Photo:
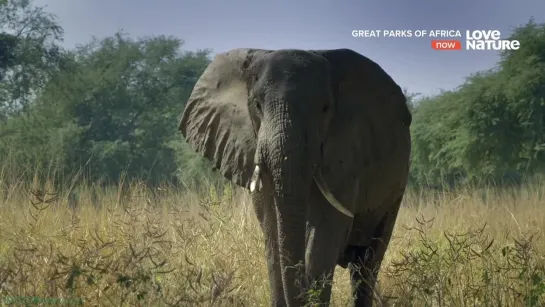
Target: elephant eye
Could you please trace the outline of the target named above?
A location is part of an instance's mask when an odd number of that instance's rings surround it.
[[[328,111],[329,107],[329,105],[325,105],[322,110],[324,113]]]
[[[262,109],[261,104],[259,100],[259,98],[254,96],[250,100],[249,105],[250,109],[253,105],[258,112],[262,112]]]

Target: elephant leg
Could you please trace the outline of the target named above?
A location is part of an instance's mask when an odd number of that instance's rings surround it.
[[[386,213],[377,227],[374,231],[370,246],[357,246],[349,245],[345,252],[351,260],[349,265],[352,287],[352,291],[354,299],[354,306],[359,307],[367,307],[372,306],[375,286],[379,270],[392,234],[402,197],[400,197],[394,204],[391,211]]]
[[[309,297],[310,303],[319,303],[319,306],[328,306],[331,296],[332,282],[336,265],[341,247],[345,246],[352,223],[352,219],[339,213],[324,197],[314,183],[310,195],[310,209],[308,215],[306,238],[306,248],[305,261],[306,273],[311,283],[311,287],[319,291],[313,292],[316,295]]]
[[[253,193],[252,198],[256,214],[264,235],[265,245],[271,300],[271,306],[286,306],[283,287],[282,283],[280,263],[278,243],[278,233],[276,212],[270,182],[266,180],[263,180],[263,189],[259,192]]]
[[[346,249],[346,253],[352,259],[348,266],[349,267],[352,286],[352,293],[354,300],[354,306],[359,307],[368,307],[372,306],[373,300],[374,281],[377,275],[375,270],[369,270],[377,260],[370,260],[369,257],[371,253],[372,247],[368,246],[361,246],[349,245]]]

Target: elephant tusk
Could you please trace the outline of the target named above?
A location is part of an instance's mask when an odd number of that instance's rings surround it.
[[[340,212],[349,217],[353,218],[354,214],[347,209],[344,205],[339,202],[328,187],[322,175],[322,173],[320,169],[318,169],[315,174],[314,178],[317,185],[320,190],[324,196],[332,206]]]
[[[262,182],[260,176],[260,169],[259,165],[256,165],[252,176],[252,180],[250,184],[250,191],[253,192],[257,189],[257,191],[260,191],[262,187]]]

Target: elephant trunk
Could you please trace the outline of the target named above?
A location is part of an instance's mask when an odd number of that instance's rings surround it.
[[[272,134],[277,136],[268,142],[262,149],[264,161],[270,174],[275,191],[274,200],[276,209],[279,240],[280,261],[285,297],[290,301],[289,306],[298,306],[303,302],[302,298],[303,292],[307,287],[304,262],[305,256],[305,242],[306,220],[310,190],[312,184],[315,161],[318,155],[309,154],[308,148],[316,147],[319,153],[319,145],[306,147],[309,141],[302,129],[285,128],[278,133]]]

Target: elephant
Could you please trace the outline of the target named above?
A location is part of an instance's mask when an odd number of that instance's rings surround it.
[[[407,184],[411,146],[410,128],[412,116],[401,88],[377,63],[350,49],[312,50],[286,49],[273,50],[238,48],[216,55],[197,81],[181,115],[179,131],[192,149],[212,162],[214,168],[229,180],[249,191],[264,239],[272,306],[302,306],[313,300],[328,306],[331,295],[331,283],[336,266],[349,269],[355,306],[371,306],[379,267],[389,242]],[[307,291],[320,284],[320,291]]]

